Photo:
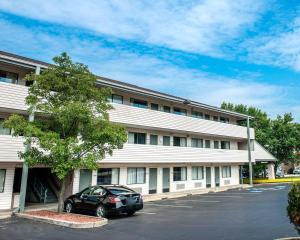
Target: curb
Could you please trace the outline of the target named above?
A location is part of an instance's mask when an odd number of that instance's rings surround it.
[[[108,221],[107,219],[102,219],[96,222],[79,223],[77,222],[69,222],[61,220],[53,219],[46,217],[35,216],[29,215],[25,213],[15,213],[14,215],[18,217],[46,223],[62,226],[64,227],[75,228],[79,229],[80,228],[91,228],[100,227],[105,225],[109,222]]]

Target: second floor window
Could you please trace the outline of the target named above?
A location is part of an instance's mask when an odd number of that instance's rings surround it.
[[[152,135],[151,133],[150,138],[150,145],[158,145],[158,135]]]
[[[214,149],[219,149],[219,141],[214,141]]]
[[[184,147],[188,146],[187,145],[187,139],[184,137],[175,137],[174,135],[173,140],[173,146]]]
[[[146,144],[146,134],[144,133],[129,132],[128,135],[128,143],[135,144]]]
[[[166,146],[170,146],[170,136],[163,136],[163,145]]]
[[[230,141],[221,141],[221,149],[230,149]]]
[[[10,135],[11,131],[9,128],[4,128],[3,123],[4,123],[4,119],[1,119],[0,117],[0,135]]]
[[[111,99],[112,103],[124,104],[123,103],[123,96],[115,94],[112,94]]]
[[[192,138],[191,141],[191,147],[199,148],[203,148],[203,139]]]
[[[148,108],[148,104],[147,101],[137,99],[131,98],[130,101],[132,106],[138,107],[141,108]]]
[[[209,140],[205,140],[205,148],[211,148],[211,141]]]
[[[181,115],[185,115],[186,117],[187,113],[187,110],[185,109],[183,109],[175,107],[173,109],[174,114]]]

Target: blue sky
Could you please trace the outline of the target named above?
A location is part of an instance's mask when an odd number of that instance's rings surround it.
[[[89,65],[90,69],[97,74],[210,104],[218,106],[224,101],[247,104],[261,108],[273,117],[284,112],[292,112],[296,120],[300,122],[300,2],[292,0],[286,1],[266,0],[185,0],[146,0],[142,1],[130,0],[71,0],[50,0],[46,1],[30,0],[0,0],[0,49],[22,55],[50,62],[52,57],[64,51],[68,52],[75,61],[79,61]]]

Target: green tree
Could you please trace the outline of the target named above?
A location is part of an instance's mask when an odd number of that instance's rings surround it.
[[[299,182],[293,184],[288,194],[288,200],[287,213],[291,222],[291,224],[292,222],[300,235],[300,184]]]
[[[24,152],[19,153],[20,157],[26,161],[29,166],[33,166],[40,164],[51,168],[51,170],[61,181],[61,189],[59,195],[58,213],[63,211],[63,203],[66,187],[75,169],[83,168],[92,169],[96,169],[98,161],[104,158],[106,154],[112,154],[114,149],[121,148],[123,144],[127,139],[127,135],[125,129],[121,126],[109,122],[108,111],[112,108],[107,99],[110,93],[110,89],[96,87],[96,76],[91,73],[86,65],[79,63],[73,63],[71,59],[66,53],[62,53],[61,55],[53,58],[55,64],[44,70],[40,75],[32,74],[26,76],[26,80],[35,82],[29,89],[29,94],[26,99],[30,112],[35,112],[35,118],[32,123],[22,116],[18,115],[12,115],[5,123],[6,127],[13,128],[13,136],[23,136],[26,142],[30,147]]]
[[[284,114],[284,116],[277,116],[277,118],[272,121],[271,126],[272,137],[269,144],[270,144],[268,148],[273,155],[278,159],[280,163],[282,162],[286,163],[290,162],[294,163],[297,159],[296,153],[299,149],[299,133],[300,135],[298,124],[293,122],[293,118],[291,114]]]
[[[275,156],[278,160],[276,163],[276,169],[279,163],[286,162],[297,162],[297,157],[296,152],[299,151],[300,139],[300,127],[298,123],[293,122],[293,118],[291,114],[285,114],[282,116],[277,116],[275,120],[270,119],[266,113],[257,108],[251,107],[241,104],[236,105],[231,103],[227,103],[223,102],[221,108],[232,111],[240,113],[249,115],[255,117],[250,122],[250,126],[255,129],[256,136],[256,140]],[[263,168],[258,165],[256,168]],[[245,123],[243,122],[240,124],[245,125]]]

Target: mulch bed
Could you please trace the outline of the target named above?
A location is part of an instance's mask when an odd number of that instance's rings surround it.
[[[39,217],[43,217],[52,219],[57,220],[72,222],[78,223],[91,222],[97,222],[102,219],[98,217],[96,217],[88,216],[76,214],[64,213],[58,213],[53,211],[45,210],[37,210],[39,211],[34,211],[26,212],[26,214]]]

